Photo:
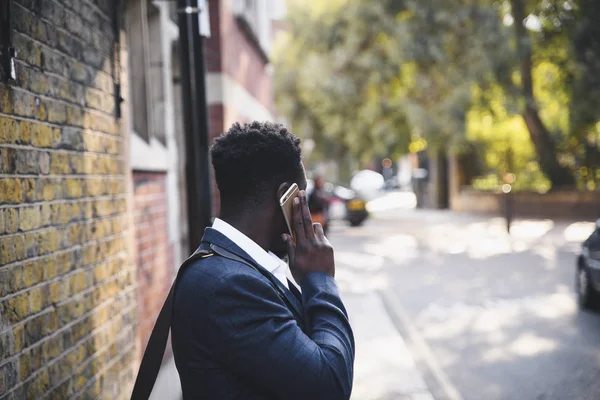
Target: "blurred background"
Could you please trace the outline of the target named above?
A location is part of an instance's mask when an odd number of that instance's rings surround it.
[[[182,261],[195,249],[204,228],[219,212],[219,195],[213,180],[207,151],[212,141],[235,122],[280,121],[302,139],[310,191],[336,250],[337,278],[355,331],[357,352],[353,400],[450,399],[596,399],[600,397],[600,317],[596,311],[600,287],[600,124],[600,4],[597,0],[176,0],[2,0],[0,8],[0,399],[128,398],[154,321]],[[152,399],[182,398],[171,350],[167,351]]]

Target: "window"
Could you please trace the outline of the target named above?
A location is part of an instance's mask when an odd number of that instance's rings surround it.
[[[132,125],[135,133],[149,143],[153,137],[165,144],[164,123],[165,119],[164,104],[163,66],[161,40],[160,10],[148,0],[134,0],[128,2],[127,17],[128,57],[130,105]]]
[[[276,0],[234,0],[233,5],[234,14],[265,57],[270,52],[271,38],[271,19],[269,10],[270,2]]]

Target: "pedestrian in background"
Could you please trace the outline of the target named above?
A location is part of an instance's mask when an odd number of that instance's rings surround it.
[[[309,194],[308,203],[313,222],[320,223],[323,227],[325,233],[327,234],[328,230],[329,213],[329,196],[324,188],[325,182],[320,176],[315,178],[313,191]]]

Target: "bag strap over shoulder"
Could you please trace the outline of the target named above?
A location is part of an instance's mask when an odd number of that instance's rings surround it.
[[[176,284],[184,269],[195,261],[215,255],[212,251],[200,250],[188,258],[181,266],[156,321],[142,359],[132,394],[131,400],[145,400],[149,399],[151,393],[160,370],[168,338],[172,317],[174,292]]]
[[[176,285],[183,271],[195,261],[216,255],[242,263],[256,270],[269,280],[281,298],[295,315],[300,327],[304,329],[303,315],[301,311],[302,307],[300,303],[291,292],[286,293],[287,288],[271,274],[249,261],[215,244],[211,244],[210,250],[199,250],[187,259],[181,266],[156,321],[142,359],[132,394],[131,400],[148,400],[150,396],[159,373],[167,343],[172,320],[173,306],[173,299]]]

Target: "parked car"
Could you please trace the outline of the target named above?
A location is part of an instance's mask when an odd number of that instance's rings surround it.
[[[329,214],[329,219],[339,219],[348,221],[350,225],[354,227],[359,226],[368,218],[369,214],[366,208],[366,201],[355,191],[339,185],[335,185],[327,181],[324,186],[325,191],[329,194],[330,199]],[[308,179],[307,192],[309,197],[314,187],[314,181]]]
[[[600,305],[600,218],[596,223],[596,229],[588,239],[583,243],[581,253],[577,259],[577,272],[576,285],[578,301],[581,308],[592,308]]]
[[[376,198],[385,187],[385,181],[384,176],[375,171],[369,170],[361,170],[355,174],[351,180],[350,185],[351,189],[358,193],[363,198],[369,200]]]

